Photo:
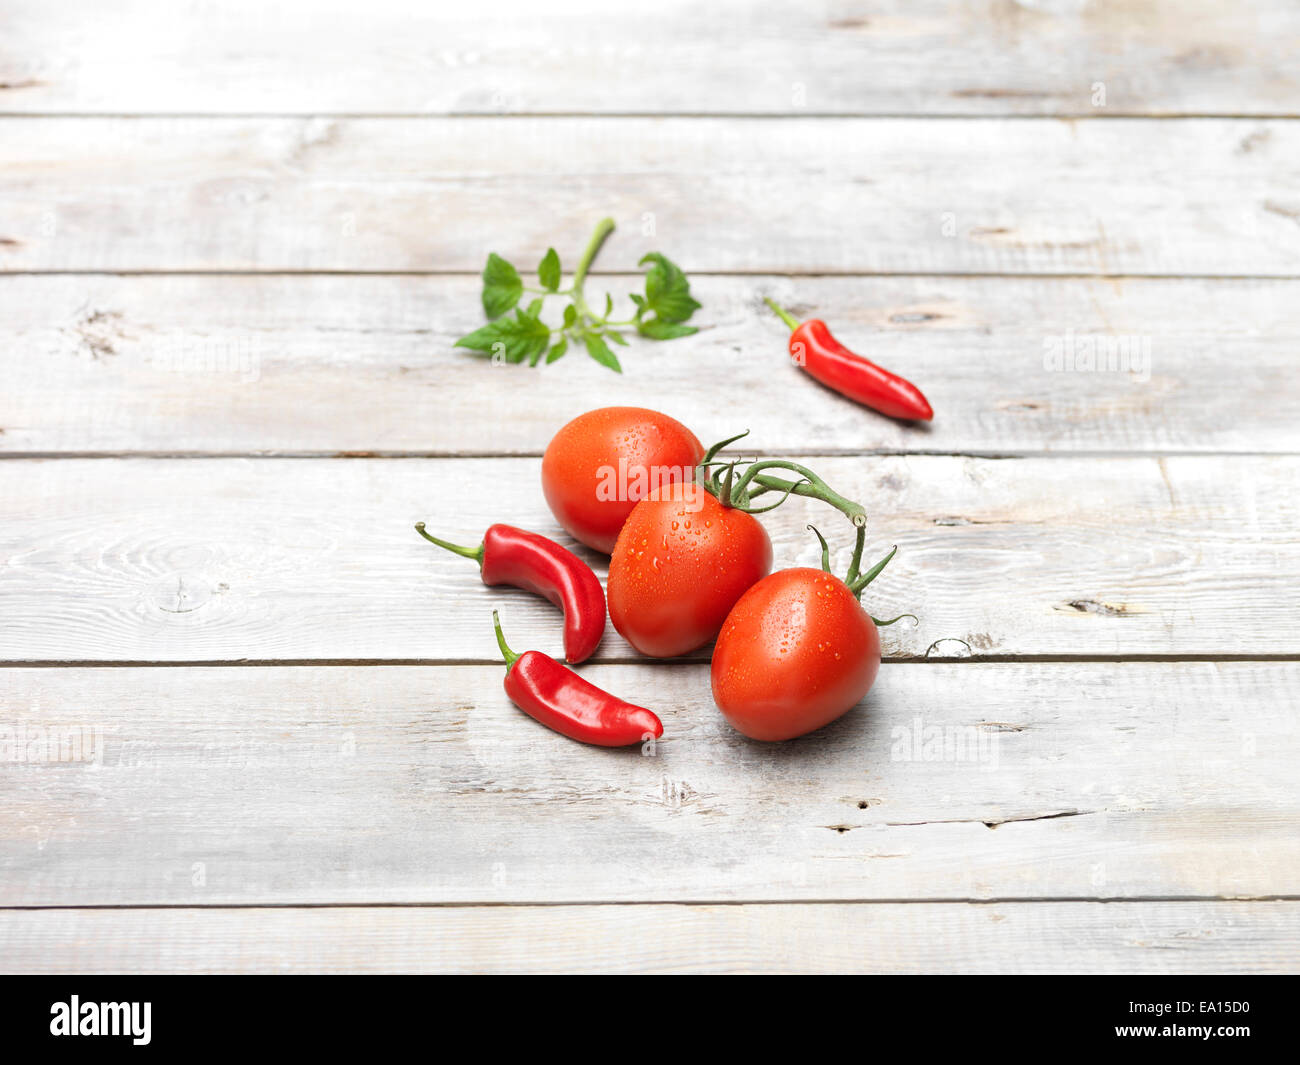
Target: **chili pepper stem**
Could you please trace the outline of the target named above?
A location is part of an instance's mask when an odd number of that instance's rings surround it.
[[[424,538],[434,544],[463,557],[472,559],[482,566],[485,548],[482,542],[475,549],[451,543],[435,537],[427,532],[424,522],[417,522],[414,529]]]
[[[496,638],[500,649],[505,660],[507,673],[520,656],[511,650],[505,640],[499,619],[498,611],[493,610],[493,620]]]
[[[788,326],[792,332],[798,328],[800,323],[782,307],[776,303],[770,298],[764,297],[765,302]]]

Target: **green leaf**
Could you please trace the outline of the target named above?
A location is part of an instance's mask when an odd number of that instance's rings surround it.
[[[647,309],[646,300],[638,294],[633,293],[629,295],[637,308],[636,316],[638,319],[644,314]]]
[[[500,318],[461,338],[456,342],[456,346],[485,353],[509,363],[519,363],[546,349],[551,332],[537,317],[527,314],[522,310],[517,310],[514,318]]]
[[[691,297],[689,283],[685,275],[675,264],[659,253],[649,253],[640,260],[639,265],[651,264],[645,279],[646,295],[645,299],[646,309],[655,312],[659,318],[667,322],[684,322],[702,305]]]
[[[482,301],[485,312],[489,319],[496,319],[510,310],[517,304],[523,293],[523,284],[514,266],[495,253],[490,253],[482,274],[483,284]]]
[[[619,332],[612,330],[606,330],[601,335],[606,339],[611,340],[622,346],[628,346],[628,342]]]
[[[637,328],[639,334],[653,340],[668,340],[698,333],[698,328],[673,322],[665,321],[657,317],[646,320],[638,321]]]
[[[557,253],[553,247],[548,249],[538,267],[538,276],[542,287],[551,292],[557,291],[561,278],[561,264]]]
[[[561,338],[561,340],[551,347],[546,359],[547,364],[553,363],[563,356],[567,351],[567,338]]]
[[[532,300],[524,312],[529,316],[535,318],[539,317],[544,301],[539,297]]]
[[[589,355],[600,364],[621,374],[621,367],[617,358],[604,342],[599,335],[592,333],[587,333],[584,337],[585,344]]]
[[[576,306],[570,302],[565,308],[563,314],[563,320],[564,328],[570,328],[576,323],[578,316],[578,312]]]
[[[604,317],[608,318],[612,312],[613,308],[613,301],[612,296],[608,293],[606,293],[605,300],[605,306]]]

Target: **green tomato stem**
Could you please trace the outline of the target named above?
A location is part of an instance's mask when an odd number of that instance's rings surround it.
[[[854,549],[846,579],[847,584],[852,585],[859,575],[862,555],[865,543],[865,527],[861,525],[858,529]]]
[[[840,511],[861,531],[866,526],[867,516],[863,506],[836,493],[818,476],[801,464],[779,459],[750,462],[736,481],[734,472],[735,462],[716,459],[720,451],[749,433],[746,431],[713,444],[697,464],[697,481],[708,491],[727,505],[753,513],[772,509],[791,494],[817,499]],[[782,492],[781,500],[769,507],[756,509],[750,507],[751,499],[768,491]],[[769,469],[784,469],[799,474],[799,479],[791,482],[761,471]],[[729,483],[724,487],[722,478],[725,466]]]
[[[746,508],[746,512],[752,514],[761,514],[775,509],[782,504],[797,487],[805,482],[801,480],[790,485],[778,500],[766,506],[760,507],[754,507],[751,502],[756,496],[771,490],[763,487],[749,492],[749,504]]]
[[[824,572],[831,573],[830,562],[830,555],[828,543],[816,527],[810,524],[806,527],[815,533],[820,544],[821,550],[821,567]]]
[[[750,464],[735,490],[743,493],[751,482],[767,488],[783,491],[788,490],[794,494],[817,499],[840,511],[858,528],[865,527],[867,519],[865,507],[835,492],[811,470],[799,464],[782,460],[768,460]],[[804,483],[792,483],[760,471],[771,468],[787,469],[800,475]]]
[[[862,576],[848,586],[854,595],[860,597],[861,593],[881,572],[897,552],[896,544],[888,554]]]
[[[920,620],[913,614],[900,614],[894,618],[886,620],[880,620],[871,615],[871,619],[876,626],[881,627],[885,627],[893,624],[905,618],[911,618],[917,626]]]

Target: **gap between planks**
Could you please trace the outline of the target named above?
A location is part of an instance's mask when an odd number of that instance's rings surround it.
[[[319,450],[288,451],[266,450],[236,451],[158,451],[134,450],[0,452],[0,461],[101,460],[125,459],[190,460],[260,459],[275,460],[460,460],[539,459],[543,453],[535,450],[490,452],[433,451]],[[1018,451],[966,449],[959,450],[865,449],[840,449],[820,447],[810,449],[784,448],[775,450],[749,449],[743,455],[758,458],[782,457],[789,458],[831,457],[836,458],[974,458],[989,461],[1018,461],[1028,459],[1111,459],[1216,458],[1292,458],[1300,456],[1300,451],[1160,450],[1051,451],[1026,449]]]
[[[298,658],[294,659],[160,660],[89,660],[23,659],[0,660],[0,669],[153,668],[238,667],[242,668],[389,667],[486,667],[503,665],[500,660],[483,658],[381,658],[359,659],[323,658]],[[1098,664],[1159,663],[1298,662],[1300,655],[1264,653],[1259,654],[1171,653],[1126,655],[1010,654],[882,656],[882,662],[892,665],[985,664]],[[634,666],[660,663],[686,665],[709,664],[712,656],[691,654],[668,659],[591,657],[582,664],[592,666]]]
[[[159,120],[288,120],[307,119],[433,121],[448,119],[518,120],[557,119],[603,120],[652,119],[752,121],[822,121],[839,120],[1008,122],[1013,121],[1058,121],[1072,124],[1121,120],[1167,123],[1181,121],[1300,121],[1300,112],[1218,113],[1210,112],[1188,113],[1110,110],[1100,114],[1096,110],[1047,114],[907,113],[777,111],[740,113],[701,111],[654,112],[650,111],[598,112],[582,111],[512,111],[374,112],[337,110],[315,110],[276,112],[177,112],[136,110],[115,113],[87,111],[24,112],[0,109],[0,119],[84,120],[89,119],[120,120],[140,119]]]
[[[1113,282],[1138,281],[1286,282],[1300,280],[1300,274],[1220,274],[1205,272],[1152,273],[1107,272],[983,272],[952,270],[926,271],[856,269],[842,271],[793,268],[787,269],[690,269],[690,278],[785,278],[850,280],[854,279],[1013,280]],[[258,278],[295,277],[400,277],[462,279],[477,279],[481,274],[471,270],[331,268],[296,269],[276,267],[265,269],[138,268],[130,269],[61,268],[0,269],[0,279],[30,277],[253,277]],[[591,269],[587,275],[589,279],[642,279],[645,273]]]
[[[706,898],[627,900],[569,900],[413,901],[192,903],[46,904],[0,906],[0,915],[10,914],[81,911],[99,912],[138,911],[199,912],[265,910],[429,910],[444,909],[475,910],[533,908],[537,909],[664,906],[694,908],[826,906],[981,906],[1077,904],[1122,905],[1300,903],[1300,894],[1248,894],[1244,895],[1168,895],[1090,896],[1085,895],[980,897],[812,898],[793,900],[764,898],[715,900]]]

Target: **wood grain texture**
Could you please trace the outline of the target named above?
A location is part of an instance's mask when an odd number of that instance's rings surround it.
[[[624,403],[668,410],[687,423],[720,431],[750,427],[772,453],[887,450],[900,452],[1163,451],[1300,452],[1300,391],[1290,386],[1300,341],[1300,282],[1251,280],[701,277],[692,289],[704,303],[699,336],[660,345],[641,341],[623,353],[621,377],[576,354],[550,368],[492,367],[451,345],[481,321],[477,276],[0,276],[0,360],[7,386],[0,394],[0,454],[114,452],[540,454],[561,421],[593,407]],[[845,341],[921,383],[939,413],[929,427],[904,426],[859,408],[785,365],[785,328],[759,301],[767,293],[802,315],[824,317]],[[1056,349],[1114,342],[1119,372],[1070,369],[1051,360]],[[616,276],[594,282],[623,298],[634,281]],[[1231,388],[1223,386],[1225,360],[1233,365]]]
[[[974,0],[662,3],[651,13],[576,0],[468,11],[396,0],[209,4],[13,0],[0,15],[0,829],[0,966],[13,971],[633,971],[1296,972],[1300,967],[1297,757],[1300,629],[1277,583],[1300,567],[1300,395],[1292,384],[1300,323],[1300,11],[1286,0]],[[798,454],[871,509],[873,553],[901,549],[869,598],[873,613],[917,612],[921,625],[886,629],[887,664],[866,703],[818,734],[775,747],[734,734],[711,705],[706,661],[639,663],[612,630],[584,676],[663,715],[667,736],[647,751],[597,751],[548,733],[507,703],[488,618],[499,605],[514,645],[559,648],[556,611],[526,594],[483,588],[471,564],[433,550],[408,528],[418,518],[467,543],[498,519],[558,533],[540,498],[537,456],[555,428],[583,409],[623,401],[665,408],[712,440],[749,426],[759,452]],[[575,357],[542,373],[481,365],[450,345],[479,322],[476,274],[491,249],[528,268],[554,243],[570,268],[598,216],[618,220],[595,281],[625,295],[639,255],[657,247],[692,272],[706,330],[691,340],[629,350],[623,378]],[[827,318],[848,342],[922,383],[941,415],[924,431],[878,420],[783,366],[784,335],[760,296]],[[806,522],[816,519],[847,558],[847,529],[799,501],[768,519],[780,566],[816,561]],[[1094,341],[1136,344],[1151,373],[1051,370],[1047,348]]]
[[[557,118],[539,122],[501,118],[337,119],[319,118],[138,118],[0,119],[0,270],[479,271],[490,249],[529,267],[553,244],[579,249],[599,216],[609,214],[621,225],[600,257],[603,270],[627,270],[652,246],[694,272],[1247,275],[1300,275],[1300,122],[1281,120],[974,121],[946,119],[639,119]]]
[[[660,710],[666,735],[653,749],[613,751],[576,744],[531,721],[507,702],[496,666],[0,669],[7,736],[0,773],[6,812],[0,837],[0,905],[679,901],[1268,897],[1300,895],[1300,801],[1295,788],[1297,663],[960,663],[886,666],[865,705],[812,736],[782,746],[758,744],[733,732],[712,707],[704,664],[605,665],[583,669],[593,682]]]
[[[499,660],[489,613],[499,606],[517,644],[559,650],[556,609],[524,592],[483,587],[474,564],[424,543],[410,527],[420,519],[454,542],[474,543],[493,521],[508,521],[569,542],[544,507],[537,459],[377,460],[305,459],[89,459],[0,462],[0,661]],[[883,639],[889,657],[1239,655],[1300,654],[1300,626],[1285,601],[1273,593],[1277,576],[1300,569],[1300,457],[1045,458],[996,460],[931,456],[813,457],[806,460],[835,488],[868,506],[871,558],[898,544],[899,553],[867,599],[877,617],[913,612],[922,623],[895,625]],[[806,524],[815,520],[835,545],[837,569],[845,571],[852,538],[848,522],[819,504],[796,498],[765,517],[778,566],[817,565],[818,551]],[[610,628],[598,656],[626,659],[632,651]],[[702,436],[722,437],[725,426],[699,426]]]
[[[704,5],[666,0],[651,11],[584,0],[555,0],[543,8],[515,0],[499,0],[489,12],[446,4],[414,5],[398,1],[265,4],[251,0],[196,6],[145,0],[105,7],[88,0],[64,0],[54,9],[39,0],[7,2],[0,42],[0,108],[8,112],[484,113],[523,112],[970,114],[1298,113],[1300,18],[1287,0],[1123,2],[1119,0],[980,0],[971,4],[939,0],[839,0],[794,4],[732,0]]]
[[[9,973],[626,973],[1064,973],[1221,974],[1293,973],[1300,969],[1300,905],[1294,902],[1240,903],[1094,903],[968,904],[684,905],[190,910],[82,910],[0,911],[0,954]]]

